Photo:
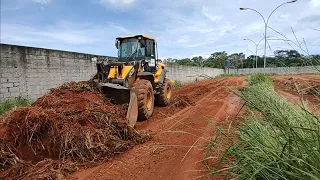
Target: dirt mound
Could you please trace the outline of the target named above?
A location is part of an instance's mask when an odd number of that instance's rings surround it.
[[[320,81],[319,76],[315,75],[288,75],[286,76],[272,76],[271,78],[273,81],[276,88],[294,95],[297,96],[303,96],[304,99],[309,101],[310,102],[317,104],[319,103],[320,93]]]
[[[302,93],[312,95],[317,94],[319,93],[315,93],[320,91],[320,82],[316,81],[308,80],[308,81],[302,78],[296,77],[290,77],[282,81],[277,79],[275,81],[276,84],[283,87],[283,89],[295,91],[298,91]]]
[[[114,105],[101,94],[86,82],[77,83],[73,82],[64,84],[58,88],[54,89],[49,93],[40,98],[29,107],[16,109],[9,112],[0,118],[0,141],[1,139],[0,168],[6,171],[0,172],[0,177],[9,179],[14,178],[17,173],[26,172],[31,168],[35,168],[49,157],[51,165],[46,166],[50,169],[55,168],[62,169],[58,162],[51,162],[51,160],[68,160],[79,165],[88,163],[99,162],[127,150],[138,143],[142,143],[146,137],[140,134],[133,129],[127,126],[125,117],[126,113],[126,105]],[[32,174],[25,173],[25,177],[32,177]]]

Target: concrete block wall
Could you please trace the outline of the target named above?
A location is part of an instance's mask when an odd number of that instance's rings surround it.
[[[190,82],[197,80],[201,80],[205,79],[209,77],[215,77],[225,73],[223,69],[211,68],[205,67],[185,66],[174,64],[167,64],[166,66],[169,71],[167,75],[169,79],[183,82],[183,83]]]
[[[97,57],[97,59],[105,59],[110,60],[115,59],[114,57],[100,56],[88,54],[63,51],[39,48],[28,47],[4,44],[0,44],[0,102],[4,101],[7,98],[22,96],[34,100],[46,93],[52,88],[56,87],[64,83],[64,82],[75,81],[89,80],[96,72],[95,62],[91,62],[93,57]]]

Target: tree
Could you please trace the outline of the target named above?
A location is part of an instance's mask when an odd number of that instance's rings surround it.
[[[305,56],[301,54],[295,50],[276,50],[274,53],[275,57],[266,57],[268,67],[282,67],[314,65],[320,65],[320,55]],[[201,56],[197,56],[192,58],[193,59],[187,58],[181,59],[179,60],[170,58],[162,60],[165,62],[189,66],[200,66],[216,68],[225,68],[225,63],[227,58],[228,58],[228,54],[224,51],[220,52],[215,52],[211,54],[209,58],[205,59]],[[229,56],[231,60],[231,68],[251,68],[255,67],[255,55],[251,55],[246,58],[244,53],[234,53]],[[258,56],[257,57],[258,63],[257,61],[258,68],[262,68],[264,65],[263,58]]]
[[[297,51],[295,50],[278,50],[274,52],[275,57],[276,58],[268,60],[270,61],[268,62],[272,64],[271,65],[280,67],[285,66],[300,66],[304,65],[306,59]]]
[[[192,62],[189,58],[185,58],[183,59],[175,61],[180,65],[193,66],[194,65],[193,60]]]
[[[229,55],[229,59],[230,58],[232,63],[231,64],[231,68],[243,68],[243,61],[245,58],[245,54],[243,53],[236,53]]]
[[[212,54],[211,55],[205,62],[204,60],[204,66],[208,67],[219,68],[224,68],[225,66],[225,62],[228,56],[228,54],[224,51],[220,52],[216,52]]]
[[[244,68],[255,68],[255,63],[256,65],[255,60],[256,56],[255,55],[251,55],[249,56],[245,59],[243,60],[243,64]]]
[[[278,58],[299,58],[303,56],[298,52],[299,51],[294,50],[276,50],[274,53],[275,57]]]
[[[202,66],[203,64],[204,58],[203,60],[202,56],[195,56],[197,57],[193,57],[191,60],[193,61],[194,66]]]

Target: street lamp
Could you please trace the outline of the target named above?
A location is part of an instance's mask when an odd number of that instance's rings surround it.
[[[266,68],[266,55],[267,39],[267,33],[268,23],[271,16],[277,9],[286,4],[293,3],[297,1],[298,0],[293,0],[291,1],[286,2],[282,4],[281,4],[274,9],[269,15],[267,19],[267,21],[264,17],[260,12],[254,9],[250,8],[240,8],[240,10],[250,10],[254,11],[259,14],[262,18],[264,22],[265,26],[264,41],[265,39],[264,48],[264,68]]]
[[[252,52],[250,53],[255,54],[252,50],[248,49],[245,50]],[[253,68],[255,68],[255,63],[256,57],[255,60],[253,62]]]
[[[258,68],[257,59],[258,48],[259,44],[263,41],[262,40],[266,39],[266,37],[262,39],[257,43],[254,41],[250,39],[244,39],[242,40],[247,40],[253,42],[255,44],[256,48],[255,56],[256,68]]]

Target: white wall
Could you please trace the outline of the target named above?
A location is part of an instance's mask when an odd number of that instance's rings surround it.
[[[205,79],[209,77],[215,77],[225,73],[223,69],[211,68],[205,67],[185,66],[174,64],[167,64],[167,70],[169,70],[168,74],[167,75],[169,79],[177,81],[186,82],[192,82],[192,81]]]
[[[0,102],[6,99],[20,96],[29,98],[29,99],[34,100],[46,93],[52,88],[56,87],[64,83],[63,82],[89,80],[96,72],[96,65],[92,60],[93,56],[99,59],[108,59],[113,57],[99,56],[87,54],[39,48],[28,47],[4,44],[0,44]]]

